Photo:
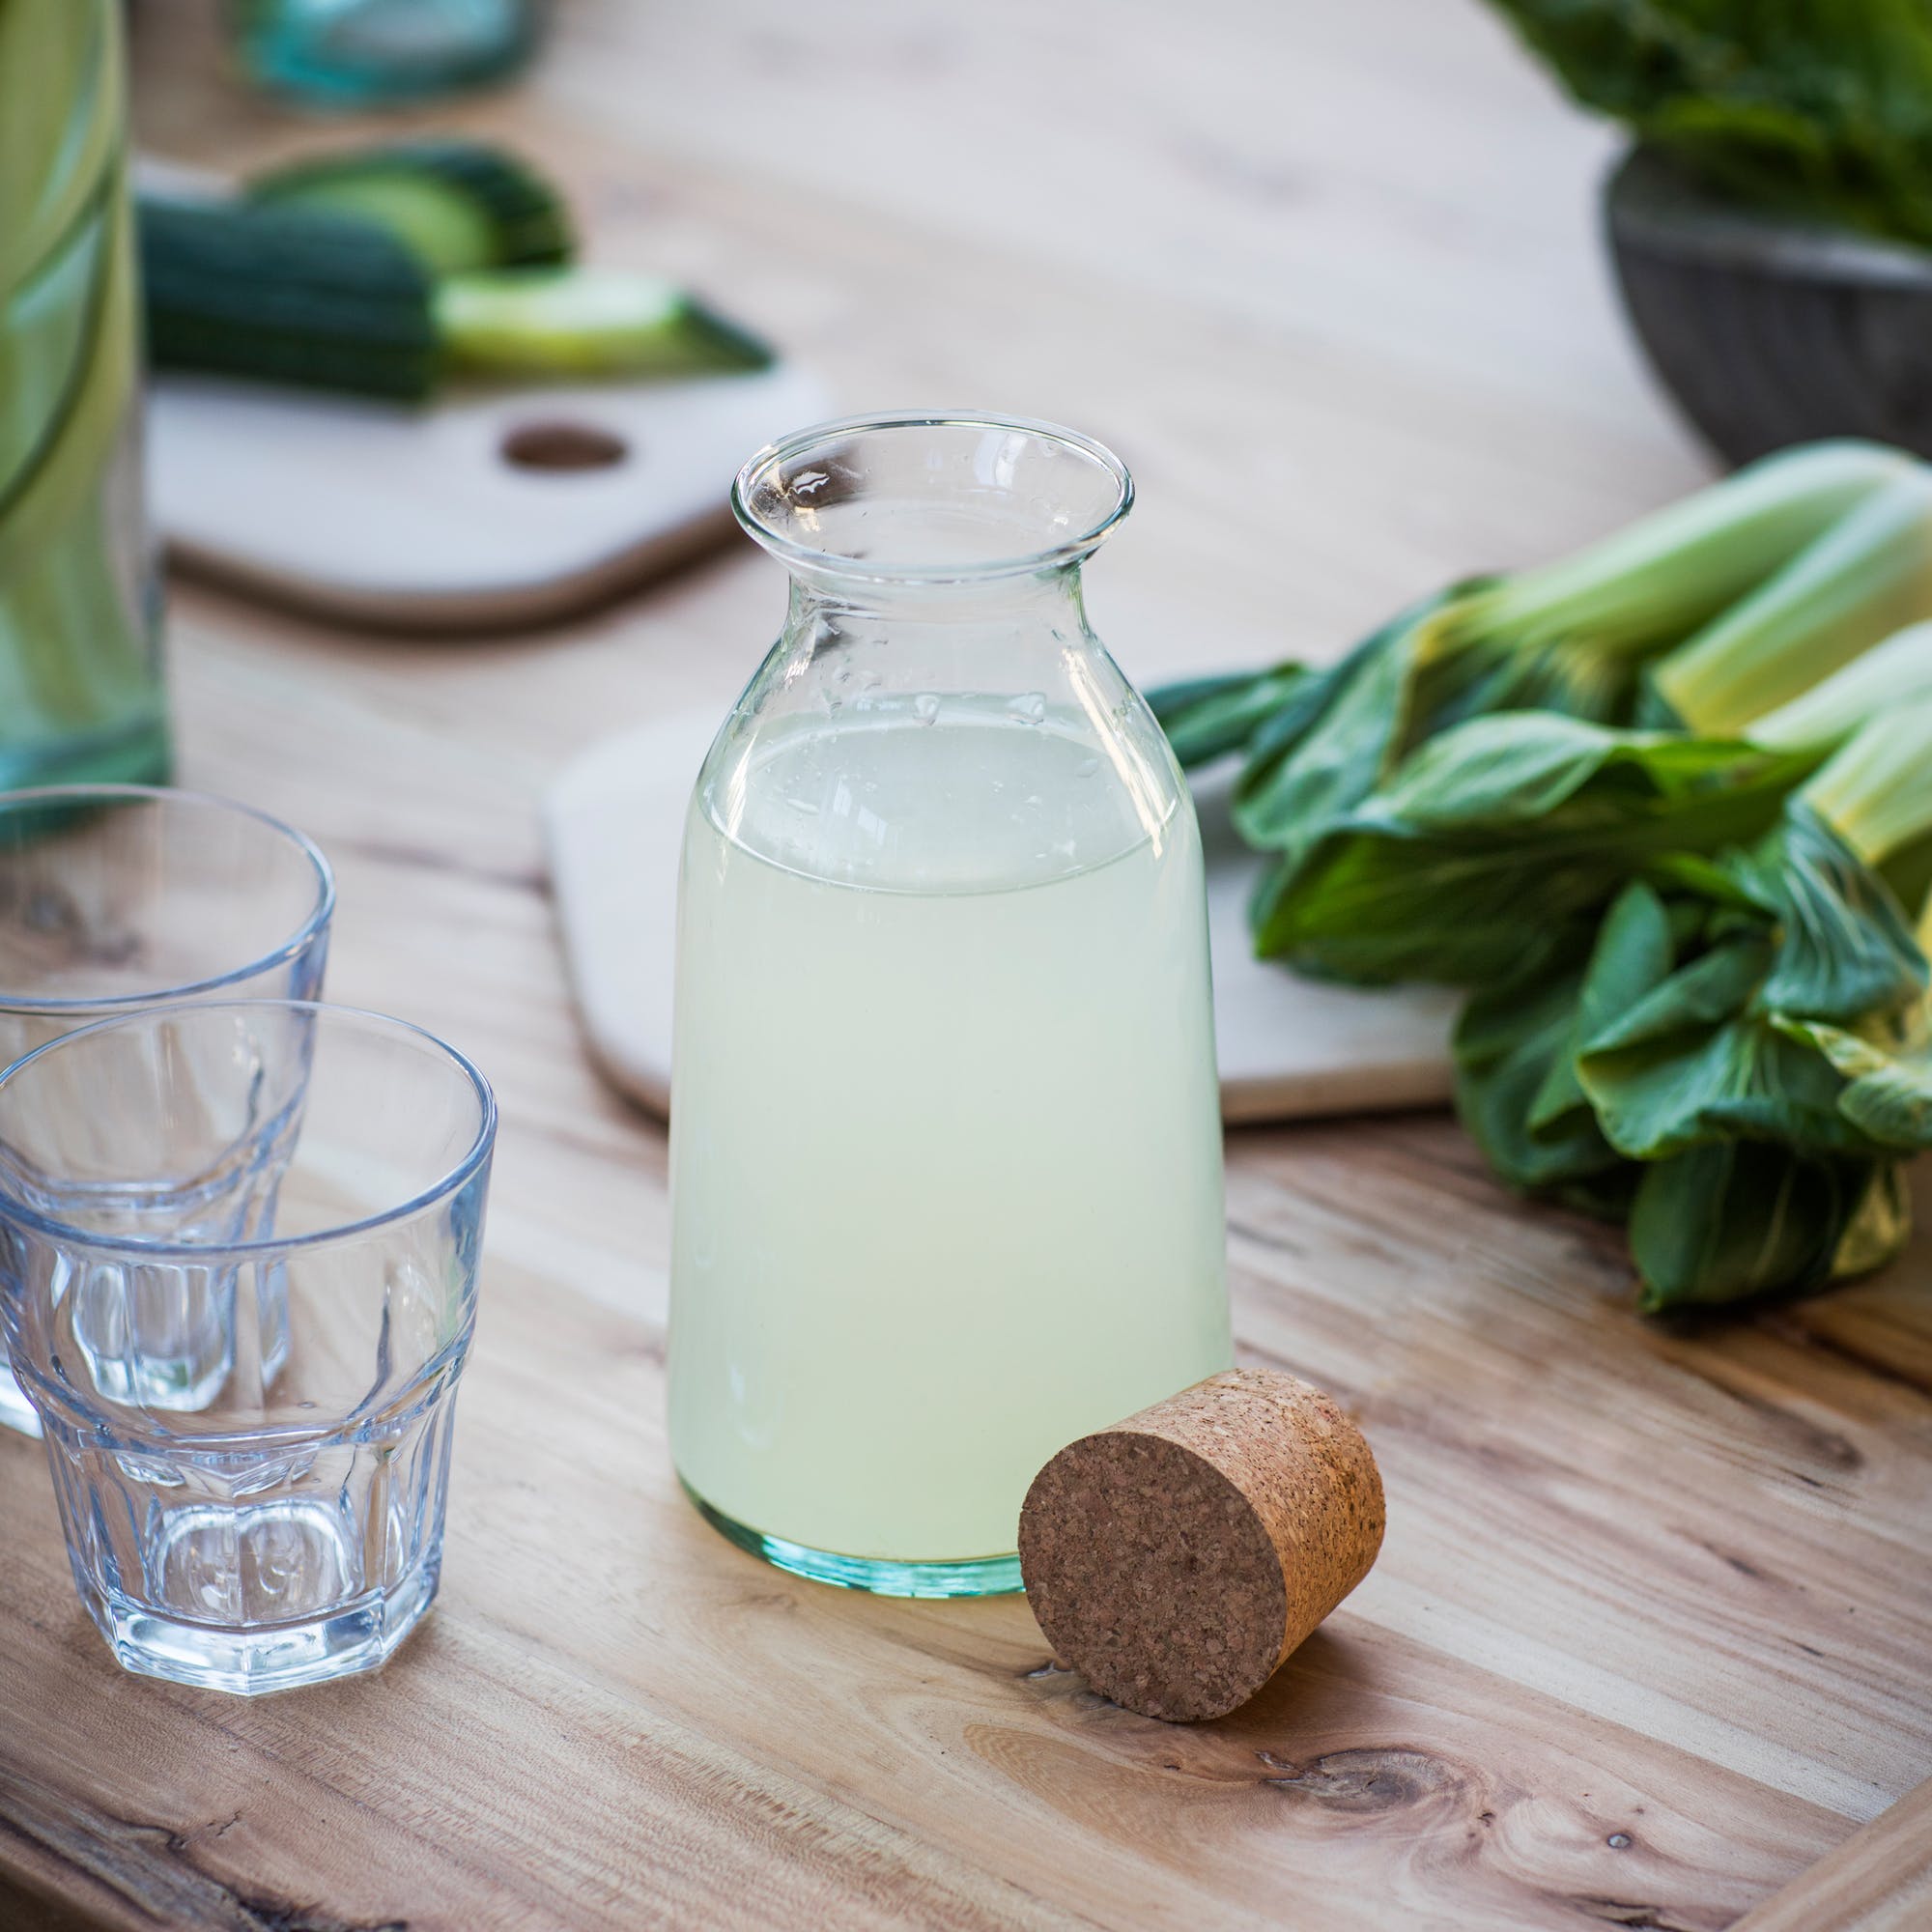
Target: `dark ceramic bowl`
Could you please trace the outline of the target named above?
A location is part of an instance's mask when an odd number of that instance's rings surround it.
[[[1790,443],[1829,436],[1873,437],[1932,457],[1932,251],[1796,222],[1740,208],[1689,181],[1660,157],[1638,149],[1624,160],[1605,186],[1605,209],[1608,240],[1624,301],[1652,367],[1690,419],[1723,456],[1740,463]]]

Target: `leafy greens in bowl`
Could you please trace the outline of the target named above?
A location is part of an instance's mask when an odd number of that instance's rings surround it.
[[[1932,246],[1932,10],[1921,0],[1491,0],[1577,101],[1623,124],[1647,147],[1669,157],[1691,176],[1744,204]]]
[[[1932,8],[1918,0],[1492,0],[1576,101],[1629,128],[1634,146],[1605,185],[1605,225],[1625,306],[1655,371],[1700,432],[1733,463],[1816,437],[1870,435],[1932,455]]]

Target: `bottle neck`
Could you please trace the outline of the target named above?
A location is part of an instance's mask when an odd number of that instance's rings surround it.
[[[938,642],[949,633],[998,632],[1010,637],[1035,636],[1042,644],[1086,642],[1091,638],[1085,614],[1080,567],[1077,561],[1047,572],[997,578],[981,582],[923,582],[792,576],[785,632],[790,641],[814,645],[838,639],[915,635]]]
[[[1047,798],[1065,781],[1065,809],[1080,821],[1047,839],[1047,857],[1067,842],[1082,866],[1117,855],[1123,832],[1160,841],[1185,803],[1179,773],[1156,722],[1088,625],[1077,559],[1045,570],[961,582],[877,582],[814,568],[794,573],[785,630],[750,683],[706,761],[698,785],[707,811],[727,836],[764,850],[748,827],[773,797],[804,786],[814,810],[775,820],[787,840],[831,838],[836,825],[857,838],[895,838],[906,796],[923,786],[933,810],[970,820],[1032,838]]]

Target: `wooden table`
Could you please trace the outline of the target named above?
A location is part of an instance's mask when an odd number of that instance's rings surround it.
[[[563,634],[441,645],[330,635],[178,585],[172,627],[185,779],[256,801],[313,831],[340,870],[332,994],[422,1020],[476,1055],[503,1102],[479,1340],[464,1392],[443,1594],[430,1621],[381,1677],[247,1704],[124,1677],[75,1605],[38,1448],[0,1440],[0,1924],[196,1928],[875,1927],[1719,1928],[1924,1927],[1932,1799],[1898,1800],[1932,1770],[1932,1239],[1872,1283],[1755,1320],[1680,1332],[1638,1320],[1613,1237],[1502,1196],[1446,1118],[1325,1124],[1231,1138],[1230,1247],[1242,1351],[1322,1382],[1358,1412],[1386,1471],[1390,1532],[1378,1568],[1256,1704],[1222,1723],[1170,1730],[1099,1702],[1052,1662],[1023,1601],[915,1605],[834,1593],[764,1569],[703,1527],[677,1495],[664,1446],[665,1139],[592,1077],[567,1007],[532,811],[543,781],[581,744],[678,701],[726,702],[776,627],[780,576],[744,546]],[[850,407],[963,399],[1070,421],[1112,440],[1138,471],[1144,506],[1093,577],[1098,623],[1136,674],[1335,648],[1403,598],[1472,567],[1542,556],[1698,480],[1704,468],[1637,371],[1594,245],[1592,186],[1610,141],[1569,112],[1465,0],[903,5],[562,1],[554,48],[531,86],[458,116],[550,156],[580,192],[599,254],[688,275],[817,364]],[[315,137],[213,75],[206,21],[181,4],[139,14],[143,138],[159,153],[232,166]]]

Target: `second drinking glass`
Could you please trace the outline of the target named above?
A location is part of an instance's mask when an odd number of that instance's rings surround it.
[[[740,521],[793,575],[785,629],[711,748],[691,807],[681,888],[672,1127],[671,1445],[684,1483],[717,1527],[776,1564],[826,1580],[900,1595],[974,1594],[1018,1587],[1017,1517],[1031,1476],[1065,1443],[1229,1365],[1221,1156],[1201,846],[1191,804],[1156,723],[1087,625],[1078,573],[1131,502],[1127,472],[1097,443],[1048,425],[993,417],[902,415],[835,424],[795,436],[752,460],[733,494]]]
[[[329,867],[312,842],[281,822],[231,801],[182,791],[128,785],[41,788],[0,796],[0,1065],[92,1022],[186,999],[269,997],[313,999],[321,990],[335,893]],[[189,1296],[174,1310],[172,1353],[155,1331],[145,1360],[159,1379],[148,1399],[190,1406],[222,1372],[228,1342],[207,1297]],[[206,1233],[213,1216],[229,1215],[235,1236],[272,1200],[273,1171],[265,1168],[234,1175],[227,1195],[184,1207],[178,1219]],[[0,1422],[37,1435],[41,1422],[14,1383],[0,1344]]]

